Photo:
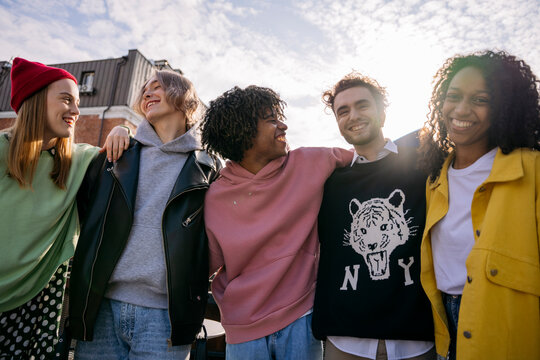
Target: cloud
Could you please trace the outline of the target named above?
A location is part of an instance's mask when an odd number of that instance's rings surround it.
[[[385,134],[394,138],[423,125],[431,88],[431,78],[446,59],[454,54],[489,48],[505,49],[527,61],[536,73],[540,74],[540,22],[536,19],[540,6],[536,0],[514,0],[511,5],[502,0],[467,1],[375,0],[299,0],[291,3],[281,2],[232,0],[82,0],[59,0],[11,1],[0,2],[0,16],[3,20],[3,35],[0,39],[0,59],[7,60],[14,56],[23,56],[47,63],[55,63],[117,57],[127,54],[128,49],[137,48],[150,59],[167,59],[173,67],[181,68],[194,83],[201,97],[206,103],[235,85],[243,87],[252,84],[273,87],[288,102],[289,138],[294,145],[343,144],[331,115],[324,115],[320,94],[345,74],[356,69],[372,76],[389,89],[391,105],[388,110]]]
[[[463,53],[490,48],[505,49],[526,60],[538,75],[540,68],[540,55],[537,45],[540,41],[540,24],[537,20],[540,4],[534,1],[518,0],[509,5],[507,1],[482,0],[473,2],[463,0],[447,1],[410,1],[392,0],[383,2],[370,0],[360,2],[323,0],[307,0],[296,3],[303,17],[320,28],[326,37],[320,41],[328,45],[329,52],[340,54],[333,59],[326,58],[328,67],[333,68],[332,74],[335,80],[353,68],[359,70],[375,78],[388,87],[391,105],[388,110],[386,134],[395,137],[422,124],[424,120],[431,87],[431,78],[447,58],[457,53]],[[413,126],[402,126],[405,121]]]
[[[334,50],[341,54],[346,53],[352,49],[358,55],[372,51],[372,57],[381,55],[381,47],[396,43],[393,39],[401,39],[413,46],[411,50],[436,48],[443,50],[447,58],[457,52],[467,51],[489,47],[512,48],[524,53],[530,53],[530,49],[538,47],[531,41],[540,39],[540,24],[537,20],[539,5],[536,1],[519,0],[512,2],[512,7],[505,1],[482,0],[474,2],[459,0],[449,2],[436,0],[427,2],[392,0],[383,2],[370,0],[359,2],[337,2],[324,0],[322,1],[304,1],[297,4],[305,18],[320,27],[335,46]],[[529,61],[539,63],[537,50],[535,55],[531,54]],[[420,57],[424,53],[416,53]]]
[[[78,12],[82,14],[89,15],[103,15],[106,13],[107,9],[106,5],[104,0],[82,0],[79,5],[78,8]]]

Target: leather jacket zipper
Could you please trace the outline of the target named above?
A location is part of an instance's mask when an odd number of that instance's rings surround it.
[[[208,184],[202,185],[194,186],[179,193],[172,198],[168,200],[164,211],[162,215],[161,222],[162,243],[163,251],[165,256],[166,264],[166,286],[168,306],[168,312],[167,310],[169,321],[171,326],[171,330],[169,338],[167,340],[169,347],[172,347],[172,321],[170,313],[171,309],[170,297],[169,290],[169,255],[165,245],[166,238],[163,230],[163,226],[164,222],[163,217],[169,204],[177,198],[186,193],[197,190],[208,188],[209,186]],[[196,214],[192,214],[192,215],[182,223],[182,225],[189,220],[188,225]],[[203,209],[201,207],[197,212]]]
[[[193,213],[184,221],[182,223],[183,227],[187,227],[196,216],[202,211],[203,207],[202,205],[199,209],[198,209]]]
[[[103,241],[103,237],[105,225],[105,221],[106,221],[112,197],[116,185],[115,181],[111,190],[107,203],[106,211],[104,217],[105,220],[102,225],[97,249],[94,257],[91,269],[90,278],[88,289],[86,296],[85,306],[84,307],[82,316],[83,328],[83,335],[85,341],[87,339],[87,335],[86,316],[90,294],[92,282],[93,281],[95,265],[97,260],[97,256]],[[106,169],[112,174],[112,166]]]

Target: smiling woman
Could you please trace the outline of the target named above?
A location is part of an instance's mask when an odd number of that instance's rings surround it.
[[[432,304],[437,353],[452,360],[457,359],[499,358],[540,359],[540,279],[540,199],[538,195],[540,188],[540,148],[540,99],[537,79],[525,62],[503,52],[486,52],[450,58],[438,72],[430,106],[431,113],[422,135],[423,166],[431,174],[427,184],[427,216],[421,252],[422,262],[421,282]]]
[[[0,243],[2,250],[0,258],[0,358],[19,359],[54,359],[61,355],[56,346],[59,340],[59,324],[63,308],[63,299],[66,282],[69,258],[73,255],[78,233],[77,209],[75,199],[89,163],[98,152],[98,148],[83,144],[72,144],[73,127],[78,118],[79,93],[76,79],[67,71],[15,57],[10,77],[12,81],[11,106],[18,115],[13,127],[0,134]]]
[[[61,79],[51,84],[47,89],[47,120],[45,124],[43,139],[43,149],[48,149],[52,147],[57,138],[69,138],[73,133],[73,128],[80,112],[78,108],[79,102],[78,90],[75,82],[69,79]]]
[[[194,87],[189,79],[174,72],[163,70],[155,73],[145,84],[140,91],[134,106],[135,111],[144,116],[155,129],[158,134],[162,139],[164,143],[168,142],[183,134],[191,128],[196,122],[195,114],[198,108],[200,102]]]
[[[75,352],[77,359],[115,360],[119,358],[156,359],[189,359],[191,344],[201,330],[208,293],[208,249],[202,213],[205,194],[210,184],[217,176],[221,167],[219,160],[203,151],[200,140],[200,128],[194,124],[199,101],[193,83],[178,72],[160,70],[153,74],[140,89],[133,108],[145,117],[140,124],[128,154],[112,165],[100,156],[90,166],[87,178],[92,180],[84,182],[79,199],[85,205],[81,212],[81,230],[77,250],[74,255],[70,296],[70,324],[73,337],[78,340]]]
[[[486,82],[480,70],[474,67],[465,67],[456,74],[450,83],[442,109],[444,125],[448,130],[449,137],[455,145],[456,157],[453,164],[454,168],[461,169],[470,165],[489,150],[492,146],[488,138],[488,133],[491,123],[489,118],[490,112],[490,97]]]
[[[84,176],[86,168],[97,152],[97,148],[86,145],[72,145],[72,128],[79,114],[78,104],[79,96],[75,77],[63,70],[16,58],[12,68],[12,90],[11,105],[17,113],[17,119],[13,127],[0,135],[0,190],[1,196],[0,241],[3,250],[0,259],[0,358],[55,358],[60,316],[68,266],[67,262],[74,250],[77,219],[75,196]]]

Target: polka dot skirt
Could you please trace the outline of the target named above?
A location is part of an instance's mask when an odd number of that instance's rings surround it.
[[[68,271],[68,262],[59,267],[45,288],[36,296],[25,304],[6,312],[0,313],[0,359],[27,359],[31,360],[46,359],[58,359],[61,354],[56,353],[55,348],[58,341],[58,332],[62,309],[62,303]]]

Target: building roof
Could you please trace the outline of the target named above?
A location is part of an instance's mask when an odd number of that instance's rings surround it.
[[[48,64],[68,71],[76,77],[79,84],[81,108],[123,105],[131,106],[137,96],[137,92],[154,70],[159,69],[166,69],[178,72],[182,74],[181,70],[172,68],[167,60],[152,61],[143,56],[137,49],[131,49],[126,56],[115,58],[56,64]],[[0,61],[0,111],[12,111],[10,104],[11,83],[10,75],[11,64],[7,61]],[[39,61],[39,59],[29,59],[33,61]]]

